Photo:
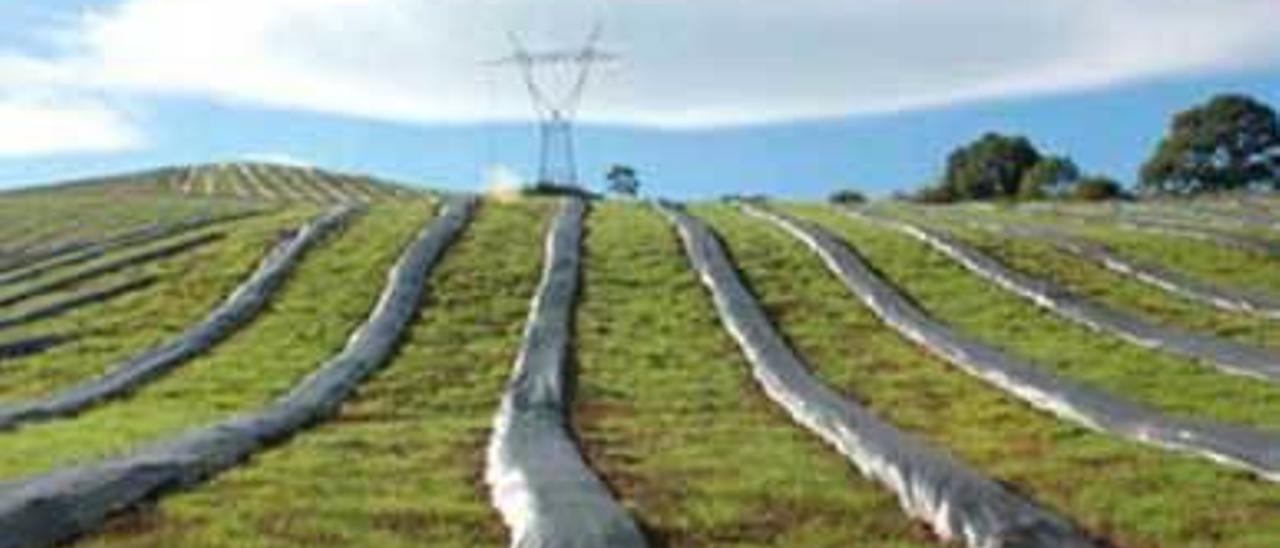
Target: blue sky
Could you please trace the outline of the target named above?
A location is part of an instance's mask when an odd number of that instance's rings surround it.
[[[576,44],[594,21],[605,21],[607,47],[624,55],[621,63],[600,73],[583,106],[579,140],[582,178],[594,184],[613,161],[638,166],[651,193],[686,198],[745,191],[811,198],[844,186],[878,193],[917,186],[935,175],[947,151],[987,130],[1025,133],[1047,151],[1072,155],[1084,169],[1129,181],[1173,114],[1218,92],[1246,92],[1280,105],[1280,46],[1266,16],[1280,17],[1277,0],[1043,0],[1029,1],[975,0],[958,12],[926,0],[873,0],[854,9],[834,0],[799,0],[786,10],[735,0],[705,0],[698,4],[639,0],[565,0],[552,9],[535,8],[532,0],[385,0],[355,4],[337,0],[62,0],[0,7],[0,132],[0,188],[161,165],[251,158],[305,163],[451,188],[481,190],[492,183],[494,168],[532,175],[536,143],[519,80],[479,63],[506,53],[509,28],[533,49]]]

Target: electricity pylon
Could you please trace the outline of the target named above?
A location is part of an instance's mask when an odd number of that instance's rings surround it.
[[[514,32],[508,34],[514,52],[508,57],[491,62],[492,65],[515,65],[524,79],[538,121],[540,146],[538,182],[574,186],[578,184],[573,132],[574,120],[594,66],[614,61],[618,57],[595,47],[601,36],[602,26],[596,25],[582,48],[573,50],[556,50],[532,52],[524,46]],[[540,71],[557,69],[573,71],[568,87],[558,93],[547,88],[538,77]]]

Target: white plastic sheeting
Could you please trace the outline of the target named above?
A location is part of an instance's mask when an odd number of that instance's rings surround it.
[[[131,267],[176,256],[214,243],[224,238],[224,234],[216,232],[198,235],[135,254],[119,258],[91,268],[66,274],[59,277],[36,284],[4,297],[0,299],[0,307],[11,306],[38,297],[50,294],[93,279],[115,273]]]
[[[71,342],[79,337],[75,335],[67,335],[55,334],[33,336],[11,341],[0,341],[0,364],[7,361],[39,354],[61,345]]]
[[[6,317],[0,318],[0,331],[41,320],[52,318],[77,310],[83,307],[108,301],[149,287],[157,281],[157,276],[146,275],[141,277],[124,281],[99,290],[94,290],[68,297],[31,310]]]
[[[72,252],[27,267],[0,275],[0,286],[17,283],[37,277],[49,271],[91,261],[115,249],[141,245],[165,239],[211,226],[242,219],[255,213],[241,213],[218,217],[202,215],[174,223],[153,225],[99,242],[91,244]]]
[[[496,419],[488,448],[485,476],[493,502],[511,531],[511,546],[521,548],[621,548],[646,546],[646,540],[630,515],[615,501],[607,488],[587,465],[578,450],[567,423],[567,413],[571,403],[569,361],[573,310],[578,292],[585,204],[578,199],[566,200],[546,240],[544,273],[527,321],[524,339]]]
[[[763,309],[741,280],[714,233],[707,225],[670,205],[663,210],[677,228],[694,269],[711,292],[722,321],[752,365],[753,374],[768,396],[800,423],[834,446],[865,474],[893,490],[906,513],[928,523],[939,536],[948,541],[958,539],[973,547],[1046,547],[1091,546],[1093,542],[1067,520],[1017,494],[941,452],[895,429],[855,402],[845,398],[816,379],[772,325]]]
[[[256,271],[203,320],[172,340],[116,365],[109,373],[43,399],[0,407],[0,430],[13,429],[24,423],[52,419],[77,413],[104,401],[121,396],[165,374],[222,341],[257,315],[287,278],[308,248],[341,225],[359,210],[349,207],[338,207],[298,230],[292,237],[281,243],[264,258]]]
[[[1100,265],[1116,273],[1139,281],[1184,299],[1212,306],[1225,311],[1253,315],[1280,320],[1280,302],[1261,296],[1214,286],[1179,273],[1155,265],[1141,264],[1121,256],[1105,245],[1075,237],[1047,227],[1014,225],[984,221],[972,221],[975,225],[1002,235],[1047,242],[1062,250]]]
[[[1153,325],[1123,312],[1080,298],[1054,283],[1015,271],[947,234],[903,221],[879,216],[873,216],[845,209],[846,213],[861,219],[897,229],[927,244],[981,277],[1012,293],[1020,296],[1049,311],[1101,333],[1113,335],[1136,345],[1204,362],[1225,373],[1270,381],[1280,381],[1280,357],[1265,350],[1218,337],[1189,332],[1165,326]]]
[[[111,513],[122,511],[173,490],[190,487],[240,463],[261,450],[334,413],[360,383],[382,366],[391,356],[419,306],[430,272],[466,225],[475,203],[471,197],[453,197],[437,220],[421,232],[389,272],[386,287],[366,323],[353,333],[343,350],[267,408],[190,431],[124,455],[0,485],[0,548],[26,548],[52,546],[97,529]]]
[[[1113,219],[1117,226],[1127,229],[1198,240],[1255,254],[1272,257],[1280,257],[1280,242],[1244,235],[1205,226],[1194,226],[1165,219],[1158,219],[1147,216],[1123,215]],[[1086,215],[1083,219],[1090,219]]]
[[[1190,227],[1229,228],[1260,228],[1269,229],[1280,228],[1274,219],[1264,215],[1258,215],[1241,206],[1234,207],[1208,200],[1186,200],[1169,202],[1116,202],[1103,206],[1101,204],[1090,206],[1059,208],[1078,213],[1105,214],[1126,218],[1176,224]]]
[[[20,256],[10,263],[0,268],[0,286],[19,282],[39,275],[52,269],[84,262],[100,256],[111,249],[137,245],[170,237],[219,224],[235,221],[258,215],[259,211],[249,210],[218,216],[204,214],[176,222],[150,224],[121,232],[98,241],[80,240],[58,244],[43,250],[33,251]],[[38,264],[46,261],[51,261],[46,264]]]
[[[968,373],[1001,389],[1035,407],[1090,428],[1140,442],[1203,456],[1215,461],[1248,470],[1272,481],[1280,481],[1280,434],[1202,420],[1173,417],[1097,389],[1055,376],[1032,364],[1005,354],[993,346],[965,336],[929,316],[876,274],[852,249],[824,229],[777,213],[749,207],[750,213],[778,224],[813,249],[848,288],[888,325],[905,337]]]

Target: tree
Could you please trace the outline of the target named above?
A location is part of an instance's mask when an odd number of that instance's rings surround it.
[[[636,170],[631,166],[616,164],[611,167],[605,178],[609,181],[609,191],[616,194],[635,197],[639,192],[640,184]]]
[[[1085,201],[1100,201],[1118,198],[1123,196],[1123,189],[1120,183],[1106,176],[1090,176],[1079,180],[1073,187],[1070,196],[1074,199]]]
[[[939,195],[949,196],[962,200],[1017,196],[1020,182],[1026,173],[1041,160],[1041,155],[1027,138],[1019,136],[1007,136],[988,132],[975,142],[955,150],[949,155],[941,189],[935,192]]]
[[[1063,156],[1045,156],[1025,173],[1019,183],[1018,197],[1022,199],[1042,199],[1050,197],[1058,197],[1068,192],[1081,177],[1081,172],[1074,162],[1070,158]]]
[[[848,189],[836,191],[829,196],[829,201],[834,204],[848,205],[861,204],[867,202],[865,195],[856,190]]]
[[[1208,102],[1177,114],[1173,120],[1170,130],[1140,171],[1141,187],[1147,191],[1187,194],[1264,186],[1280,190],[1280,122],[1275,111],[1247,95],[1218,95]]]

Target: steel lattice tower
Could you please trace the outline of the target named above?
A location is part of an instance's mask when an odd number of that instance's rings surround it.
[[[601,27],[597,25],[582,48],[574,50],[557,50],[532,52],[525,47],[514,33],[508,33],[514,52],[508,57],[492,62],[493,65],[512,65],[518,68],[527,88],[539,125],[539,159],[538,182],[577,186],[578,185],[573,129],[575,117],[594,66],[616,60],[616,55],[598,49],[596,45],[601,35]],[[572,79],[567,89],[558,94],[545,88],[538,78],[540,69],[564,69],[573,71]]]

